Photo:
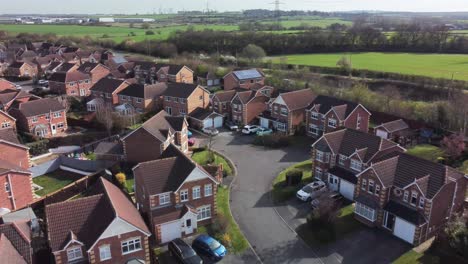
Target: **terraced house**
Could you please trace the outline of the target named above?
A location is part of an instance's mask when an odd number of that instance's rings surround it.
[[[101,177],[98,182],[101,186],[100,193],[83,198],[47,205],[45,209],[47,225],[48,240],[56,263],[150,263],[149,238],[151,234],[143,219],[130,200],[120,189],[107,180]]]
[[[140,211],[144,213],[150,219],[151,227],[157,243],[166,243],[174,239],[190,235],[196,232],[199,226],[211,223],[216,215],[216,207],[215,198],[217,191],[218,180],[221,176],[218,174],[213,176],[174,146],[169,146],[160,159],[141,163],[134,167],[133,170],[135,177],[135,189],[137,205]]]
[[[355,190],[355,218],[370,226],[378,227],[387,232],[413,245],[419,245],[439,232],[454,215],[463,211],[463,206],[467,184],[467,177],[462,173],[450,167],[403,153],[391,153],[381,161],[376,162],[359,174]]]

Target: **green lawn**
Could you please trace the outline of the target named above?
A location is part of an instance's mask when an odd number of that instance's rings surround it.
[[[127,178],[126,181],[126,188],[125,188],[128,193],[132,193],[134,192],[134,188],[133,188],[135,180],[134,178]]]
[[[44,188],[36,192],[37,195],[42,196],[52,193],[83,177],[85,176],[65,171],[58,170],[32,179],[34,183]]]
[[[375,71],[399,73],[403,74],[424,76],[450,79],[455,72],[454,78],[460,80],[468,80],[468,71],[466,70],[468,65],[468,54],[427,54],[405,53],[389,53],[367,52],[361,53],[340,53],[318,54],[302,54],[281,56],[287,58],[287,63],[292,64],[318,66],[325,67],[336,67],[336,64],[342,56],[349,56],[352,62],[353,68],[360,69],[366,69]],[[280,62],[280,56],[272,58],[276,62]]]
[[[201,165],[216,164],[216,165],[221,164],[223,165],[223,171],[225,175],[232,175],[232,169],[228,162],[221,156],[214,154],[214,162],[210,162],[209,157],[209,151],[207,150],[203,150],[205,151],[196,152],[192,155],[192,159],[196,162]]]
[[[391,263],[396,264],[433,264],[444,263],[446,262],[440,260],[439,256],[433,255],[427,252],[421,253],[419,253],[413,250],[410,250],[404,254],[394,261]],[[447,262],[445,263],[450,263],[451,262]]]
[[[311,27],[318,27],[325,28],[335,23],[343,24],[347,25],[351,25],[353,23],[350,21],[345,21],[338,18],[319,18],[315,19],[305,18],[303,19],[284,20],[280,21],[280,23],[283,27],[288,28],[301,26],[302,24],[307,25]],[[276,23],[270,21],[268,22],[263,22],[263,23],[267,24]]]
[[[435,146],[426,144],[422,144],[424,145],[417,145],[408,149],[407,152],[408,154],[412,155],[428,160],[435,162],[437,162],[439,157],[444,157],[445,154],[443,150]]]
[[[274,201],[278,203],[285,201],[291,198],[296,193],[300,186],[284,186],[285,184],[286,176],[287,172],[293,169],[298,169],[303,171],[303,175],[302,182],[304,184],[312,181],[312,160],[307,160],[302,162],[301,162],[294,165],[281,172],[275,179],[273,182],[273,186],[272,195]]]

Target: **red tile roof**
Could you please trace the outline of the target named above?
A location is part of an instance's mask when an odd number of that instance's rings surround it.
[[[283,99],[287,106],[290,112],[291,111],[292,111],[305,108],[309,106],[315,98],[317,96],[309,89],[304,89],[302,90],[294,91],[280,94],[281,98]]]
[[[23,264],[27,263],[24,258],[20,255],[16,249],[4,234],[0,234],[0,252],[1,260],[3,263],[14,264]]]

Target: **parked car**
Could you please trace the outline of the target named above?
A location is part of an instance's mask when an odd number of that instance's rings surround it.
[[[231,121],[226,121],[225,125],[229,130],[233,131],[237,131],[239,129],[238,125]]]
[[[202,264],[203,262],[202,260],[192,248],[185,242],[182,239],[178,238],[168,243],[168,246],[169,254],[177,259],[180,263],[189,264]]]
[[[16,89],[21,90],[22,88],[22,86],[20,85],[15,85]]]
[[[256,125],[248,125],[244,126],[244,127],[242,131],[243,134],[249,135],[253,133],[256,133],[259,129],[260,127]]]
[[[213,260],[218,261],[222,259],[227,253],[227,251],[225,247],[215,239],[207,235],[200,235],[193,241],[192,246],[195,251],[202,256],[206,256]]]
[[[188,129],[187,134],[188,138],[191,138],[193,135],[193,133],[189,130]]]
[[[219,132],[216,128],[212,127],[207,127],[209,128],[203,128],[203,130],[202,131],[207,134],[213,136],[218,135],[219,133]]]
[[[38,85],[47,86],[49,82],[48,80],[38,80]]]
[[[317,197],[322,193],[327,190],[326,184],[322,181],[318,180],[308,184],[302,188],[298,191],[297,190],[296,196],[297,198],[303,201],[307,201],[308,202]]]
[[[336,192],[326,192],[328,193],[324,193],[311,201],[311,204],[313,209],[317,208],[320,203],[321,200],[324,199],[332,199],[335,205],[340,206],[344,199],[344,198],[340,193]]]
[[[257,136],[262,136],[269,135],[273,133],[272,129],[261,127],[260,127],[257,132],[256,131]]]
[[[190,138],[188,141],[188,145],[191,146],[193,146],[195,143],[195,139],[194,138]]]

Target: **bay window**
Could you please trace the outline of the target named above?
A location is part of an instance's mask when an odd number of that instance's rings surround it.
[[[370,221],[374,222],[376,219],[376,210],[361,203],[356,202],[355,211],[356,214]]]

